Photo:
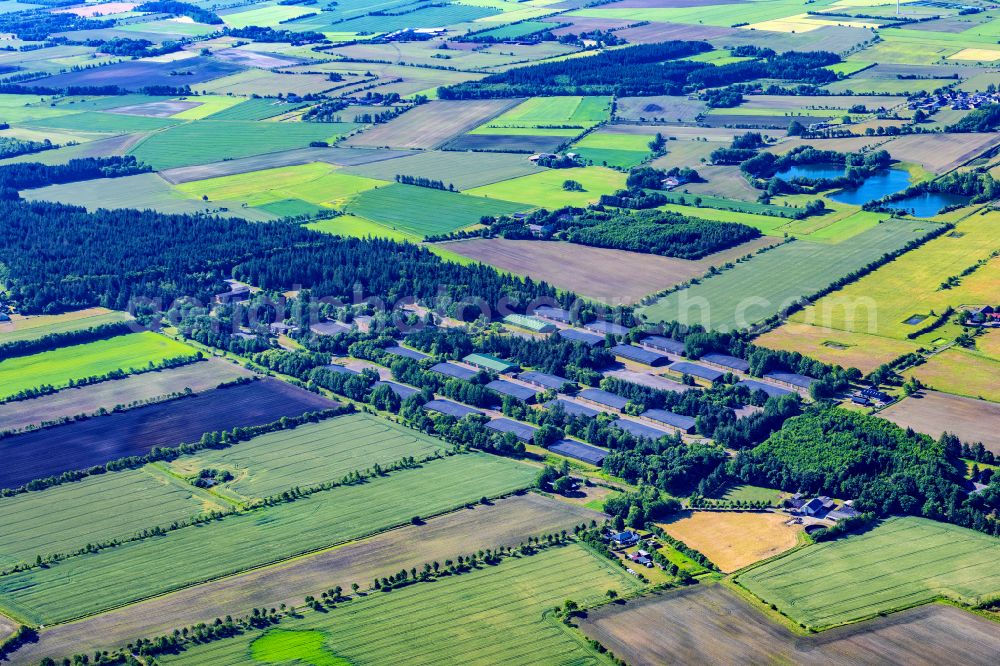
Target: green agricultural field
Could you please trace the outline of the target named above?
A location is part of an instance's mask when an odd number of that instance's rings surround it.
[[[611,194],[625,186],[626,174],[602,167],[587,167],[550,170],[481,187],[468,190],[468,194],[524,203],[528,205],[553,209],[565,206],[576,206],[583,207],[598,200],[602,194]],[[583,186],[583,191],[565,191],[562,184],[567,180],[575,180]]]
[[[500,134],[512,134],[516,129],[535,128],[544,128],[529,133],[534,134],[543,134],[547,131],[568,131],[573,128],[563,129],[554,129],[567,124],[584,130],[610,118],[611,98],[601,96],[589,97],[565,96],[567,97],[537,97],[529,99],[476,129],[471,133]],[[569,137],[574,134],[564,134]]]
[[[464,190],[538,172],[542,169],[530,162],[524,154],[499,153],[486,155],[482,153],[466,152],[422,151],[409,156],[378,161],[363,165],[343,168],[342,172],[387,181],[394,181],[396,174],[440,180],[447,185],[454,185],[457,190]]]
[[[224,120],[257,121],[281,115],[304,107],[305,103],[292,104],[282,101],[277,101],[273,99],[260,98],[247,100],[237,105],[219,111],[209,116],[213,120]]]
[[[613,589],[622,594],[638,589],[639,583],[612,563],[597,557],[581,546],[573,545],[541,552],[537,555],[506,560],[499,565],[408,587],[385,594],[377,593],[359,598],[326,613],[306,613],[302,619],[284,620],[278,628],[195,647],[178,655],[158,658],[164,666],[213,663],[218,666],[273,663],[346,664],[434,664],[444,661],[467,664],[571,664],[579,666],[611,663],[546,611],[570,598],[582,605],[600,601],[606,590]]]
[[[12,358],[0,362],[0,399],[8,398],[24,390],[49,385],[56,387],[65,387],[72,381],[105,374],[113,370],[134,371],[145,369],[149,364],[176,357],[192,355],[196,352],[192,347],[153,332],[141,332],[79,345],[65,347],[32,355]]]
[[[407,241],[414,242],[420,242],[423,237],[418,235],[406,232],[349,214],[308,222],[305,226],[315,231],[341,236],[361,238],[371,237],[384,238],[401,242]],[[437,246],[431,246],[432,250]]]
[[[343,173],[337,167],[321,162],[310,164],[270,169],[185,183],[175,186],[177,191],[190,198],[197,199],[207,196],[209,201],[235,202],[253,207],[289,200],[299,200],[318,205],[336,206],[342,204],[351,197],[387,183],[381,181]]]
[[[241,104],[245,101],[245,98],[222,95],[198,95],[197,97],[187,98],[187,101],[197,102],[199,106],[194,107],[173,115],[171,119],[180,120],[199,120]]]
[[[689,324],[697,322],[717,331],[744,327],[768,318],[799,299],[818,292],[839,278],[873,262],[889,252],[895,251],[933,230],[934,223],[896,220],[888,221],[839,243],[829,244],[798,240],[774,248],[717,275],[706,278],[697,284],[664,297],[638,310],[639,315],[650,322],[677,320]]]
[[[447,448],[443,442],[414,430],[368,414],[354,414],[265,435],[223,450],[208,450],[178,459],[171,464],[171,470],[180,476],[193,477],[201,470],[210,468],[231,471],[236,478],[223,487],[245,497],[263,498],[275,495],[296,486],[304,488],[339,479],[347,473],[366,469],[375,464],[386,465],[407,457],[419,459]]]
[[[822,629],[946,597],[967,603],[993,598],[1000,592],[1000,574],[995,565],[1000,553],[1000,539],[965,528],[916,517],[892,518],[866,533],[801,549],[752,569],[737,577],[737,582],[767,603],[775,604],[781,612],[813,629]]]
[[[625,168],[629,168],[640,163],[650,155],[649,143],[655,136],[654,131],[647,135],[639,134],[624,134],[609,132],[597,131],[587,135],[572,146],[570,150],[579,154],[582,158],[595,164]]]
[[[243,28],[249,26],[256,26],[277,28],[281,23],[313,12],[310,8],[302,6],[272,5],[265,5],[249,10],[226,14],[223,18],[226,25],[233,28]]]
[[[153,134],[130,150],[131,155],[159,170],[188,166],[306,147],[313,141],[332,141],[356,126],[352,123],[280,123],[241,121],[218,121],[205,120],[181,124]]]
[[[173,119],[131,115],[105,113],[97,111],[87,111],[83,112],[34,120],[24,123],[32,127],[96,132],[119,133],[143,132],[158,130],[175,125],[179,122]]]
[[[225,503],[182,481],[148,468],[92,476],[80,481],[0,499],[0,510],[5,518],[0,524],[0,571],[21,562],[33,564],[36,556],[46,557],[58,553],[71,553],[89,544],[130,537],[153,526],[167,526],[175,520],[184,520],[207,511],[224,508]]]
[[[723,494],[719,495],[719,499],[730,501],[743,501],[756,502],[763,501],[775,506],[778,505],[782,492],[779,490],[745,484],[728,487]]]
[[[108,310],[104,308],[92,308],[55,315],[44,315],[16,318],[12,321],[0,324],[0,344],[18,341],[35,339],[48,335],[70,332],[116,322],[130,321],[131,316],[124,312]]]
[[[478,223],[483,216],[508,215],[531,207],[505,200],[501,196],[469,195],[410,185],[393,184],[364,192],[345,204],[345,211],[374,222],[420,236],[448,233]],[[469,193],[474,193],[487,188],[478,188]]]
[[[46,624],[72,619],[199,582],[206,581],[364,536],[408,522],[414,515],[429,516],[455,509],[484,496],[501,496],[534,484],[537,468],[486,454],[477,453],[454,456],[353,486],[340,487],[297,500],[233,516],[201,526],[183,528],[161,537],[125,544],[114,549],[72,558],[45,569],[40,568],[0,577],[0,611],[26,621]]]

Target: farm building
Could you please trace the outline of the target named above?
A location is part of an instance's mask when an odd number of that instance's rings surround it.
[[[642,417],[673,427],[687,434],[691,434],[695,432],[695,418],[678,414],[662,409],[650,409],[641,414]]]
[[[533,442],[534,434],[539,428],[506,418],[496,418],[485,425],[489,429],[501,433],[512,433],[521,441],[526,443]]]
[[[299,329],[296,326],[290,325],[283,322],[274,322],[269,325],[270,332],[274,335],[286,335]]]
[[[525,386],[504,380],[497,380],[489,382],[485,387],[502,396],[509,396],[525,402],[532,401],[541,390],[534,388]]]
[[[310,326],[310,330],[314,333],[320,335],[336,335],[349,332],[354,329],[351,325],[336,321],[324,321]]]
[[[249,286],[234,280],[225,280],[229,287],[229,291],[215,295],[215,301],[220,304],[225,304],[234,302],[247,301],[250,297],[251,291]]]
[[[558,391],[563,389],[568,384],[572,384],[571,381],[562,377],[550,374],[532,371],[519,373],[518,378],[519,380],[538,386],[544,389],[549,389]]]
[[[535,309],[533,314],[537,317],[542,317],[547,319],[564,323],[570,323],[574,320],[570,311],[564,309],[547,306],[540,306]]]
[[[640,541],[640,535],[631,531],[625,531],[618,533],[611,534],[611,540],[619,547],[630,547],[636,544]]]
[[[657,350],[677,355],[684,355],[685,347],[684,343],[667,337],[656,335],[651,335],[640,340],[640,344],[650,347]]]
[[[378,381],[373,385],[374,387],[383,386],[387,386],[399,397],[404,400],[410,396],[420,392],[418,389],[402,384],[390,381]]]
[[[751,379],[746,379],[741,381],[737,382],[736,386],[745,386],[752,391],[763,391],[770,397],[778,397],[791,393],[791,391],[775,386],[771,384]]]
[[[428,401],[423,405],[424,409],[459,419],[469,415],[482,415],[481,411],[471,407],[447,400],[439,399]]]
[[[602,406],[620,410],[627,406],[628,400],[621,396],[599,389],[588,388],[581,391],[577,396],[581,399],[598,404]]]
[[[392,346],[385,349],[386,353],[396,356],[417,360],[422,360],[429,357],[428,355],[421,352],[400,346]]]
[[[474,370],[448,362],[445,362],[437,364],[430,368],[431,371],[448,377],[465,380],[469,380],[475,377],[478,373]]]
[[[702,356],[700,360],[732,370],[743,372],[749,371],[750,366],[748,362],[740,358],[724,354],[710,353]]]
[[[725,373],[721,371],[693,363],[687,362],[676,362],[669,366],[670,370],[681,374],[685,374],[713,382],[722,377]]]
[[[634,362],[655,367],[663,366],[670,362],[669,358],[662,354],[632,345],[626,344],[620,344],[611,349],[612,353],[618,356]]]
[[[618,419],[613,424],[620,429],[636,437],[656,441],[664,437],[670,436],[670,432],[634,421],[629,419]]]
[[[487,371],[497,373],[504,373],[513,372],[519,369],[517,365],[510,363],[492,355],[486,354],[472,353],[463,358],[463,361],[468,364]]]
[[[359,372],[341,365],[337,364],[331,364],[324,366],[324,369],[331,371],[338,374],[342,374],[359,375]]]
[[[568,329],[559,330],[559,336],[563,339],[571,342],[575,342],[585,344],[591,347],[595,347],[603,344],[605,340],[603,336],[576,329]]]
[[[561,399],[556,399],[544,404],[547,409],[551,409],[556,406],[561,406],[567,415],[588,418],[595,418],[600,412],[596,410],[586,407],[577,403]]]
[[[809,389],[813,383],[819,380],[798,373],[778,372],[765,373],[764,378],[777,382],[800,388]]]
[[[623,336],[629,334],[629,329],[624,326],[603,320],[598,320],[584,325],[584,328],[596,333],[603,335],[609,334],[617,336]]]
[[[675,392],[684,392],[690,390],[699,390],[699,387],[692,387],[671,379],[657,375],[626,370],[613,370],[605,372],[605,376],[614,377],[620,380],[641,386],[645,386],[659,390]]]
[[[538,333],[548,334],[556,331],[556,326],[551,323],[543,321],[535,317],[517,314],[511,314],[503,318],[504,323]]]
[[[813,517],[820,515],[824,515],[834,507],[834,502],[830,497],[821,496],[811,499],[802,506],[801,511],[805,515]]]
[[[548,450],[555,453],[579,460],[592,465],[600,466],[607,455],[608,451],[594,446],[572,440],[564,439],[549,446]]]

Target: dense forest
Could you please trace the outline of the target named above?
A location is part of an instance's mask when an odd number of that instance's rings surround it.
[[[1000,479],[980,494],[969,497],[960,441],[947,435],[938,440],[903,429],[886,420],[837,408],[815,406],[801,416],[788,420],[782,429],[753,450],[741,452],[733,462],[732,473],[742,480],[787,490],[856,499],[856,508],[881,515],[900,514],[918,515],[959,524],[994,533],[1000,533],[1000,523],[986,518],[983,513],[1000,508]]]
[[[0,159],[39,152],[59,147],[47,139],[42,141],[24,140],[6,136],[0,138]]]
[[[550,95],[616,95],[620,96],[675,95],[699,89],[720,87],[762,79],[796,81],[813,85],[828,83],[837,79],[839,75],[823,67],[841,61],[836,54],[824,51],[776,53],[764,50],[752,60],[719,66],[677,59],[711,50],[711,45],[700,41],[670,41],[661,43],[638,45],[603,51],[592,57],[569,59],[514,68],[501,73],[492,74],[479,81],[463,83],[441,89],[439,94],[442,99],[456,99]],[[728,103],[718,103],[713,106],[733,105]]]
[[[958,121],[946,128],[947,132],[963,133],[974,132],[989,132],[995,130],[1000,124],[1000,104],[989,104],[973,110]]]
[[[223,24],[223,20],[213,12],[196,5],[176,0],[156,0],[140,4],[134,11],[170,14],[176,16],[185,16],[198,23],[217,25]]]

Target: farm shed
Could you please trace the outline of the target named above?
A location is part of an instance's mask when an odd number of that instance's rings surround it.
[[[402,384],[390,381],[378,381],[372,387],[387,386],[399,397],[404,400],[410,396],[419,393],[419,389]]]
[[[725,373],[721,371],[693,363],[687,362],[676,362],[669,366],[669,369],[675,372],[692,376],[708,380],[713,382],[722,377]]]
[[[762,390],[770,397],[777,397],[791,393],[791,391],[775,386],[771,384],[750,379],[746,379],[735,384],[738,386],[746,386],[752,391]]]
[[[563,329],[559,331],[559,336],[563,339],[572,342],[576,342],[585,344],[591,347],[595,347],[603,344],[605,340],[603,336],[576,329]]]
[[[485,387],[503,396],[509,396],[525,402],[532,401],[541,390],[534,388],[525,386],[504,380],[497,380],[489,382]]]
[[[337,364],[329,364],[323,367],[325,369],[335,373],[340,374],[359,375],[359,372],[341,365]]]
[[[538,333],[551,333],[556,331],[556,326],[551,323],[543,321],[535,317],[517,314],[512,314],[504,317],[503,320],[506,324],[529,330]]]
[[[310,326],[310,330],[314,333],[320,335],[336,335],[349,332],[353,330],[352,326],[342,322],[332,321],[324,321]]]
[[[229,291],[215,295],[215,302],[223,304],[240,301],[244,301],[249,299],[251,291],[248,285],[232,280],[225,280],[230,287]]]
[[[439,399],[428,401],[423,405],[424,409],[459,419],[469,415],[482,415],[481,411],[468,406],[447,400]]]
[[[650,335],[640,340],[640,344],[662,351],[677,355],[683,356],[685,351],[685,343],[667,337],[656,335]]]
[[[534,434],[539,428],[506,418],[496,418],[485,425],[489,429],[501,433],[513,433],[520,441],[528,443],[533,441]]]
[[[670,362],[669,358],[662,354],[632,345],[625,344],[621,344],[610,349],[615,355],[631,361],[654,367],[663,366]]]
[[[428,355],[421,352],[400,346],[392,346],[385,349],[386,353],[396,356],[417,360],[421,360],[429,357]]]
[[[742,359],[732,356],[723,354],[711,353],[702,356],[700,360],[740,372],[748,372],[750,367],[748,362]]]
[[[478,373],[471,369],[447,362],[437,364],[430,368],[431,371],[448,377],[464,380],[469,380],[475,377]]]
[[[678,414],[662,409],[650,409],[641,414],[642,417],[659,422],[677,429],[687,434],[692,434],[695,430],[695,418]]]
[[[627,406],[628,400],[621,396],[599,389],[588,388],[581,391],[578,395],[579,398],[607,407],[620,410]]]
[[[562,377],[550,374],[532,371],[519,373],[518,378],[519,380],[538,386],[544,389],[560,390],[567,384],[573,384],[569,380]]]
[[[818,380],[798,373],[780,372],[765,373],[764,378],[796,387],[807,389]]]
[[[540,306],[534,309],[534,315],[538,317],[543,317],[547,319],[564,323],[571,323],[573,319],[571,312],[567,310],[548,306]]]
[[[620,429],[636,437],[656,441],[664,437],[670,436],[670,432],[634,421],[629,419],[618,419],[613,424]]]
[[[551,409],[557,405],[561,406],[567,415],[589,418],[595,418],[600,412],[596,410],[586,407],[577,403],[561,399],[556,399],[544,404],[547,409]]]
[[[606,450],[586,444],[567,439],[563,439],[549,446],[548,450],[568,457],[576,459],[595,466],[600,466],[608,453]]]
[[[487,371],[498,373],[506,373],[516,371],[518,366],[492,355],[486,354],[472,353],[463,358],[463,361],[468,364]]]
[[[624,326],[603,320],[598,320],[584,325],[584,328],[596,333],[603,335],[609,334],[617,336],[623,336],[629,334],[629,329]]]

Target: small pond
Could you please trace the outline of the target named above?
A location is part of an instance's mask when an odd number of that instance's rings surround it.
[[[933,193],[929,192],[916,195],[894,202],[885,205],[890,208],[908,211],[916,217],[922,218],[935,216],[943,208],[959,204],[965,205],[970,201],[970,197],[962,195],[946,193]]]
[[[776,175],[785,181],[790,181],[796,178],[817,179],[834,179],[844,176],[845,171],[844,167],[836,164],[828,163],[816,163],[814,164],[807,164],[793,165],[780,170]]]

